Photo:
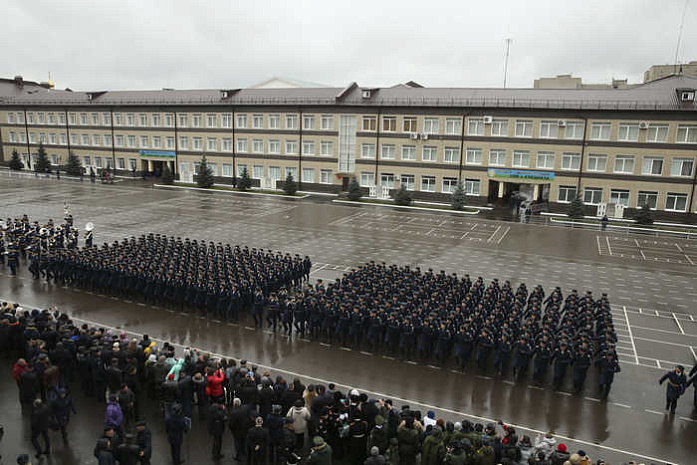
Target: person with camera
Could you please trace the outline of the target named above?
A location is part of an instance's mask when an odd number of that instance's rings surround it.
[[[407,413],[400,424],[397,431],[398,449],[400,461],[400,465],[415,465],[417,456],[420,451],[420,433],[423,429],[421,423],[414,419],[413,415]]]

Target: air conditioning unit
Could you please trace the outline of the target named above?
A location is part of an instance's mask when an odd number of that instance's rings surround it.
[[[484,123],[487,124],[491,124],[493,121],[493,117],[491,116],[484,116],[483,119]]]
[[[371,91],[369,90],[363,90],[362,93],[362,98],[367,99],[371,98]]]
[[[410,138],[413,140],[418,140],[419,136],[419,134],[417,133],[410,133]]]
[[[428,133],[422,133],[421,136],[422,140],[428,140],[428,135],[429,137]]]
[[[639,128],[642,129],[648,129],[649,125],[649,122],[643,121],[639,123]]]
[[[557,124],[558,124],[559,127],[565,127],[566,125],[566,121],[564,120],[558,120]]]

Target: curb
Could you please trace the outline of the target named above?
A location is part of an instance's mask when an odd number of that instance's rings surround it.
[[[423,207],[404,206],[376,203],[368,203],[356,201],[344,200],[338,200],[336,199],[331,201],[334,203],[338,203],[354,205],[383,207],[396,208],[408,210],[425,211],[435,212],[442,213],[451,213],[463,215],[475,215],[479,214],[480,210],[475,211],[477,212],[471,212],[452,210],[446,210],[433,208]]]
[[[234,195],[245,195],[260,196],[274,198],[279,198],[289,200],[301,200],[310,196],[309,195],[295,196],[286,196],[279,194],[272,194],[252,192],[248,192],[224,190],[211,189],[194,187],[158,184],[153,184],[153,188],[168,189],[176,189],[207,192],[210,193],[220,193]]]

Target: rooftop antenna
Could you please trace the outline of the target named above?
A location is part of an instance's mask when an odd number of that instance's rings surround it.
[[[689,0],[685,0],[685,3],[683,11],[682,18],[680,24],[676,47],[674,63],[674,74],[679,74],[677,73],[678,63],[678,57],[681,40],[683,31],[684,21]]]
[[[503,88],[505,89],[507,86],[507,77],[508,63],[510,47],[510,44],[512,40],[510,38],[506,38],[505,40],[506,46],[505,58],[504,71],[504,75]]]

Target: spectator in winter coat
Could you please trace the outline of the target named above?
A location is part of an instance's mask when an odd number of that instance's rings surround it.
[[[262,465],[266,463],[266,459],[269,443],[269,433],[268,429],[263,427],[263,420],[261,417],[257,417],[255,421],[255,426],[249,429],[247,435],[247,441],[248,461],[249,465]]]
[[[120,432],[123,420],[123,414],[120,406],[118,402],[115,394],[111,394],[106,409],[105,422],[105,426],[114,428],[118,432]]]
[[[224,392],[223,387],[224,377],[224,373],[222,369],[217,369],[213,374],[208,376],[207,379],[206,392],[212,402],[220,403],[220,404],[224,403]]]
[[[116,449],[115,454],[118,459],[120,465],[137,465],[140,451],[138,446],[135,442],[135,436],[131,434],[125,434],[125,443],[119,445]]]
[[[113,451],[110,440],[108,438],[102,437],[98,441],[96,446],[94,450],[94,454],[98,461],[98,465],[117,465],[113,453]]]
[[[397,438],[399,446],[398,451],[400,459],[400,463],[406,465],[414,465],[416,462],[416,457],[419,451],[419,431],[416,429],[421,429],[420,423],[414,421],[413,417],[407,416],[397,429]]]
[[[28,364],[25,359],[21,358],[20,357],[13,367],[12,376],[16,383],[19,390],[20,403],[23,398],[22,386],[20,382],[21,374],[29,370]]]
[[[380,450],[377,446],[373,446],[370,450],[370,456],[364,461],[364,465],[385,465],[386,461],[384,456],[380,454]]]
[[[445,448],[443,442],[443,434],[439,426],[435,426],[431,434],[426,437],[423,443],[421,461],[422,465],[438,465],[442,463],[445,457]]]
[[[178,465],[182,463],[181,456],[181,447],[184,437],[184,433],[189,430],[190,426],[183,416],[181,406],[177,404],[173,407],[171,416],[165,422],[165,428],[167,436],[167,439],[170,445],[173,464]]]
[[[241,404],[241,400],[238,398],[234,398],[233,401],[232,408],[229,414],[229,428],[234,440],[235,448],[235,460],[241,463],[246,455],[246,439],[249,428],[253,426],[250,416],[249,407]]]
[[[561,443],[557,447],[555,451],[550,454],[549,458],[552,465],[563,465],[570,458],[570,454],[567,451],[566,444]]]
[[[150,461],[152,454],[152,437],[151,432],[144,421],[141,421],[136,424],[136,442],[139,448],[140,465],[150,465]]]
[[[66,390],[62,388],[58,390],[58,397],[51,401],[50,406],[53,414],[61,431],[62,437],[65,442],[67,442],[67,426],[69,422],[70,413],[77,414],[72,398],[66,391]]]
[[[216,403],[213,403],[209,411],[208,424],[209,433],[213,436],[213,442],[212,455],[214,460],[218,460],[222,458],[224,454],[221,454],[222,440],[227,419],[224,405]]]
[[[304,436],[308,429],[308,423],[311,417],[309,410],[304,405],[302,399],[296,400],[294,405],[288,412],[286,416],[293,420],[293,427],[296,437],[296,449],[299,450],[304,446]]]
[[[51,414],[49,406],[44,404],[40,399],[36,398],[33,403],[33,409],[31,415],[31,441],[36,451],[36,457],[38,458],[43,454],[50,455],[50,441],[48,433]],[[38,440],[38,436],[42,436],[44,440],[44,448],[42,449]]]
[[[307,465],[332,465],[332,449],[330,445],[326,443],[322,437],[317,436],[313,438],[313,445],[312,450],[309,456],[306,461]]]
[[[552,431],[548,431],[544,436],[538,435],[535,441],[534,451],[534,455],[538,456],[540,451],[544,453],[545,458],[549,456],[555,449],[556,444],[556,440]]]

